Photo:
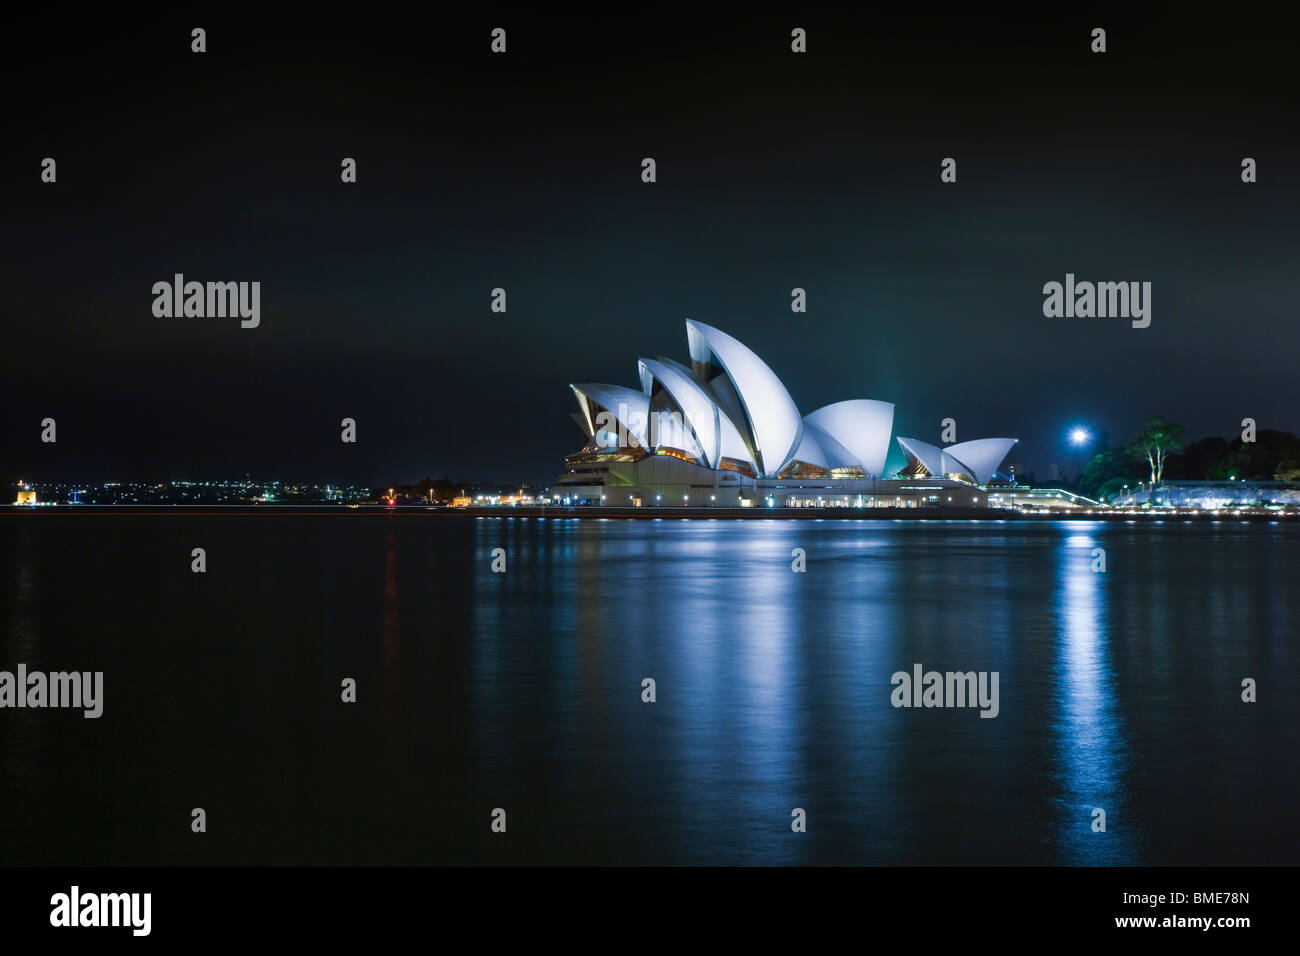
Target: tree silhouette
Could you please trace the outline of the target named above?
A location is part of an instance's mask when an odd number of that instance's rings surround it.
[[[1185,444],[1185,430],[1183,426],[1170,423],[1160,416],[1147,421],[1143,429],[1135,435],[1133,440],[1128,447],[1128,454],[1135,458],[1146,460],[1150,467],[1150,480],[1154,484],[1162,480],[1166,460],[1170,454],[1181,451]]]

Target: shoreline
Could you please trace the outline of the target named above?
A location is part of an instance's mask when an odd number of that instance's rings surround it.
[[[52,516],[109,517],[228,517],[257,515],[311,517],[337,516],[530,519],[546,520],[595,519],[668,520],[852,520],[965,521],[1077,521],[1209,523],[1220,522],[1279,522],[1300,521],[1300,513],[1210,511],[1155,512],[1097,511],[1025,512],[996,509],[943,507],[937,508],[648,508],[549,506],[480,507],[458,508],[427,505],[328,505],[324,504],[214,505],[11,505],[2,513],[11,516],[39,514]]]

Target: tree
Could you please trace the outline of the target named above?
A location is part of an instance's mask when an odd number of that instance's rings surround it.
[[[1078,487],[1080,493],[1097,501],[1116,496],[1126,484],[1136,485],[1140,479],[1142,466],[1123,448],[1109,448],[1093,456],[1085,465]]]
[[[1201,481],[1213,478],[1212,473],[1215,467],[1231,449],[1231,444],[1228,439],[1212,436],[1189,442],[1179,454],[1171,454],[1166,464],[1165,476],[1172,480]]]
[[[1180,451],[1185,445],[1185,429],[1181,426],[1170,423],[1159,417],[1147,421],[1143,429],[1137,433],[1128,448],[1128,454],[1137,459],[1146,461],[1150,468],[1150,479],[1153,484],[1162,480],[1166,460],[1170,454]]]
[[[1272,480],[1280,474],[1291,472],[1283,466],[1300,459],[1300,438],[1288,432],[1264,429],[1259,431],[1254,442],[1244,442],[1235,438],[1227,451],[1211,471],[1211,478],[1218,480]]]
[[[1275,473],[1274,478],[1280,481],[1300,481],[1300,458],[1296,458],[1280,462]]]

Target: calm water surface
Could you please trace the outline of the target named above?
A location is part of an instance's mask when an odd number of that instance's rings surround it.
[[[472,519],[388,516],[75,517],[24,515],[0,517],[0,669],[103,670],[106,705],[98,721],[67,711],[0,710],[0,864],[942,864],[1300,864],[1297,677],[1299,528],[1262,524]],[[894,709],[890,676],[919,662],[927,669],[999,672],[999,716],[982,720],[975,709]],[[207,549],[208,573],[190,573],[191,548]],[[207,810],[208,833],[190,833],[191,808]],[[1258,703],[1241,703],[1242,678],[1258,680]],[[506,809],[508,833],[490,833],[490,812]],[[340,681],[357,680],[358,703],[341,703]],[[808,833],[790,832],[794,807],[807,810]],[[491,573],[492,549],[506,549],[507,573]],[[807,552],[807,573],[791,572],[792,548]],[[641,702],[644,677],[657,681],[657,703]],[[1106,810],[1106,833],[1091,832],[1093,808]],[[1107,573],[1091,571],[1096,547],[1106,549]]]

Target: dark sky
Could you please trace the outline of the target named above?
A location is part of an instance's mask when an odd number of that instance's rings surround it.
[[[1296,379],[1300,111],[1292,23],[1264,11],[1182,5],[1133,11],[948,13],[927,4],[913,19],[794,6],[782,16],[706,18],[693,7],[645,6],[634,16],[540,18],[506,9],[412,20],[303,10],[290,20],[219,21],[203,9],[148,23],[82,21],[60,11],[11,22],[2,43],[9,74],[0,191],[4,219],[1,458],[11,480],[255,477],[375,482],[445,475],[548,483],[580,443],[568,382],[603,381],[635,387],[638,356],[686,358],[685,317],[717,325],[751,346],[781,376],[803,413],[844,398],[878,398],[896,403],[895,433],[937,441],[940,418],[956,418],[959,440],[1004,435],[1022,439],[1009,460],[1037,470],[1075,460],[1063,436],[1078,421],[1125,440],[1148,416],[1166,415],[1198,435],[1233,435],[1246,415],[1264,427],[1300,431]],[[1151,281],[1152,326],[1138,331],[1121,319],[1045,319],[1041,286],[1070,272],[1082,279]],[[244,331],[236,319],[154,318],[151,286],[179,271],[191,279],[262,282],[262,326]],[[1091,27],[1107,27],[1109,53],[1089,52]],[[508,29],[508,54],[488,52],[492,27]],[[808,29],[809,53],[789,52],[791,27]],[[958,184],[939,183],[939,160],[957,158]],[[189,53],[191,27],[208,29],[208,53]],[[40,419],[57,419],[58,445],[40,443]],[[342,157],[358,159],[358,184],[340,183]],[[358,420],[359,443],[339,442],[342,417]],[[808,314],[789,312],[793,286],[808,290]],[[1258,160],[1259,183],[1240,182],[1242,157]],[[42,157],[57,159],[58,183],[40,183]],[[658,183],[640,182],[642,157],[657,159]],[[508,290],[508,313],[488,310],[495,286]]]

